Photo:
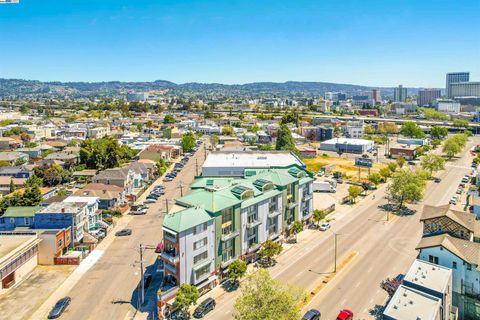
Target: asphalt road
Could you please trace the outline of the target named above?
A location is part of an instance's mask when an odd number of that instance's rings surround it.
[[[322,319],[334,319],[341,308],[348,308],[353,311],[357,320],[375,318],[375,311],[385,304],[388,295],[380,287],[380,282],[388,277],[393,277],[406,271],[417,255],[415,248],[421,238],[422,226],[419,220],[423,204],[441,205],[447,203],[454,193],[463,175],[470,171],[471,156],[466,150],[460,159],[448,164],[445,170],[439,175],[443,180],[439,183],[429,182],[423,203],[408,206],[418,211],[415,214],[401,217],[395,216],[386,224],[386,214],[379,206],[387,202],[384,198],[385,186],[377,190],[374,201],[370,195],[351,211],[332,223],[332,229],[326,232],[318,232],[318,237],[301,247],[295,255],[279,258],[278,263],[271,271],[272,276],[283,282],[290,283],[303,288],[308,292],[319,286],[326,277],[334,270],[334,232],[338,234],[338,261],[340,262],[353,252],[358,253],[310,302],[304,309],[316,308],[322,312]],[[223,295],[219,300],[216,309],[204,319],[232,319],[233,303],[239,292]],[[471,141],[466,149],[473,145]]]
[[[195,176],[195,159],[197,159],[199,171],[203,163],[205,152],[203,144],[173,181],[164,183],[166,187],[165,193],[157,203],[151,205],[146,215],[133,217],[128,226],[133,232],[131,236],[116,238],[106,250],[100,259],[81,279],[68,294],[72,299],[71,304],[62,317],[62,319],[113,319],[118,320],[129,319],[134,316],[138,301],[137,286],[140,280],[139,259],[139,244],[155,246],[162,240],[162,225],[165,212],[165,199],[169,199],[170,205],[174,204],[174,199],[180,196],[180,183],[184,184],[183,192],[187,191]],[[149,318],[151,319],[155,312],[154,304],[155,292],[160,282],[161,274],[155,272],[155,263],[157,256],[153,250],[146,250],[144,256],[145,265],[148,272],[154,273],[154,281],[147,292],[148,302],[140,310],[150,312]]]

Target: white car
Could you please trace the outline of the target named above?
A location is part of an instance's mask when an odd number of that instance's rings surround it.
[[[455,196],[451,198],[449,203],[455,205],[457,204],[457,197]]]
[[[143,203],[144,204],[151,204],[156,202],[157,200],[150,198],[146,199]]]
[[[329,229],[330,228],[330,224],[328,223],[322,223],[319,229],[322,231],[325,231]]]

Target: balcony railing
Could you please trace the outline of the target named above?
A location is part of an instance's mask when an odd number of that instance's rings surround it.
[[[161,254],[162,259],[163,259],[168,262],[172,264],[175,264],[179,262],[179,256],[174,252],[176,251],[163,251]]]
[[[165,301],[169,300],[172,296],[176,294],[179,289],[179,286],[175,286],[171,287],[170,286],[166,286],[159,289],[157,293],[157,299],[160,301]]]
[[[257,251],[261,246],[261,244],[257,243],[256,244],[252,244],[247,250],[248,253],[251,253]]]
[[[257,219],[253,220],[252,221],[247,223],[247,228],[253,228],[261,224],[261,221]]]
[[[300,204],[298,202],[294,202],[293,199],[291,202],[290,200],[287,204],[287,207],[289,210],[294,208]]]
[[[222,234],[221,238],[222,242],[223,240],[224,242],[234,238],[238,236],[239,236],[239,232],[237,231],[231,231],[231,232],[224,234]]]
[[[308,201],[312,199],[313,198],[313,194],[307,194],[303,197],[303,201]]]
[[[223,269],[227,267],[237,259],[233,257],[232,258],[226,261],[222,261],[221,264],[221,268]]]
[[[268,218],[273,218],[279,215],[280,215],[280,211],[278,210],[273,210],[275,211],[270,211],[268,214]]]
[[[173,273],[177,273],[177,269],[176,266],[174,266],[169,263],[164,263],[164,265],[165,269]]]
[[[175,243],[176,243],[177,240],[175,239],[177,238],[167,233],[164,233],[164,239],[170,242]]]

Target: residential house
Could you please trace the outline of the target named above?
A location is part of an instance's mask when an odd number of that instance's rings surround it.
[[[12,165],[18,164],[20,162],[25,163],[29,161],[29,157],[28,154],[15,151],[9,151],[7,152],[0,152],[0,161],[4,161],[8,162]]]
[[[16,178],[29,178],[33,173],[33,171],[24,166],[8,166],[4,167],[0,167],[0,176],[4,176]]]
[[[10,150],[19,148],[19,147],[23,146],[23,141],[21,140],[10,137],[0,137],[0,150]]]
[[[70,196],[63,200],[64,203],[87,203],[87,207],[86,210],[88,218],[87,221],[87,226],[88,230],[93,230],[99,228],[97,224],[101,219],[99,212],[98,213],[99,198],[94,196],[85,196]]]
[[[11,183],[12,181],[15,188],[16,189],[23,188],[24,183],[28,180],[25,178],[14,178],[6,176],[0,176],[0,195],[6,195],[10,193],[10,189]]]
[[[64,151],[61,151],[53,153],[47,155],[44,159],[47,160],[56,160],[61,161],[65,164],[63,165],[69,167],[79,164],[80,158],[80,157],[79,153],[73,152]]]
[[[78,243],[82,241],[85,232],[88,231],[88,202],[54,202],[49,205],[38,212],[35,213],[34,222],[35,220],[35,229],[56,229],[71,228],[72,232],[72,236],[74,243]]]
[[[0,231],[7,231],[14,230],[18,227],[25,227],[30,228],[34,226],[34,219],[35,213],[39,211],[42,208],[38,206],[26,207],[21,207],[18,206],[14,207],[8,207],[6,211],[0,218]]]
[[[108,169],[101,171],[95,176],[93,178],[93,183],[98,183],[118,186],[124,189],[126,195],[131,195],[133,191],[134,172],[127,167],[123,168],[116,168]]]
[[[98,197],[99,200],[98,205],[98,209],[111,209],[117,207],[125,202],[125,192],[124,188],[114,185],[110,185],[99,183],[90,183],[83,188],[74,192],[74,196],[94,197]]]
[[[38,260],[38,264],[43,265],[53,265],[58,263],[58,259],[63,255],[67,253],[68,249],[71,244],[71,228],[65,228],[63,229],[41,230],[38,234],[38,238],[42,240],[39,244]]]
[[[140,177],[140,181],[139,179],[134,180],[134,188],[139,188],[147,184],[157,175],[158,171],[157,167],[154,161],[148,160],[138,160],[140,161],[131,162],[127,167],[134,172],[136,176]]]

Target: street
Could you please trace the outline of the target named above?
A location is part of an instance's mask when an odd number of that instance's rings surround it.
[[[204,143],[191,158],[173,181],[164,183],[166,187],[165,194],[155,203],[150,206],[146,215],[125,217],[121,219],[132,218],[126,227],[132,229],[132,235],[125,237],[117,237],[103,253],[101,257],[83,276],[73,287],[70,292],[64,292],[73,299],[61,319],[131,319],[135,314],[139,299],[136,288],[140,281],[139,248],[140,244],[155,246],[162,240],[162,224],[165,211],[165,199],[169,199],[169,206],[173,205],[175,198],[180,196],[180,183],[184,184],[183,192],[188,191],[188,187],[193,180],[196,172],[195,164],[197,158],[199,170],[203,164],[205,153]],[[153,281],[146,293],[146,302],[140,310],[151,313],[147,316],[151,319],[156,311],[155,305],[156,292],[161,280],[161,273],[156,272],[154,264],[158,255],[152,250],[145,250],[144,257],[146,272],[153,274]]]
[[[358,255],[321,290],[304,309],[317,308],[325,319],[334,319],[343,307],[353,310],[356,319],[374,319],[375,310],[386,303],[387,295],[380,287],[380,282],[388,277],[393,277],[406,271],[417,255],[415,248],[421,236],[422,226],[419,221],[421,213],[422,203],[437,205],[448,203],[463,175],[470,171],[471,156],[467,152],[474,142],[470,141],[461,158],[446,165],[446,169],[439,175],[442,179],[441,183],[428,182],[424,202],[409,207],[418,211],[413,215],[400,217],[392,216],[390,222],[386,223],[386,213],[378,207],[384,204],[385,184],[377,191],[375,200],[370,196],[364,199],[347,214],[342,215],[338,220],[332,222],[332,229],[326,232],[318,231],[318,235],[295,252],[295,254],[286,253],[278,258],[278,264],[270,270],[274,278],[304,288],[307,293],[316,288],[334,268],[334,232],[338,234],[338,260],[339,264],[350,253],[358,251]],[[234,301],[239,292],[224,294],[218,298],[216,309],[208,315],[205,319],[231,319]]]

